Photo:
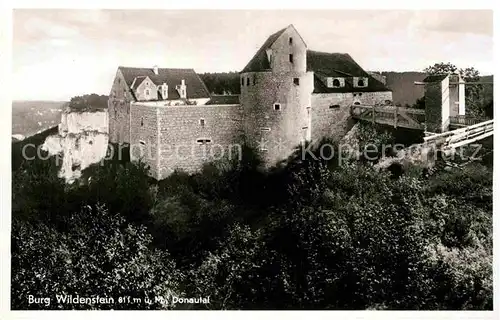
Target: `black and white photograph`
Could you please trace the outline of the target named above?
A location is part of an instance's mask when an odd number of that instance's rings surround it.
[[[490,9],[270,9],[232,9],[104,8],[14,8],[11,12],[11,133],[9,230],[10,310],[148,310],[181,311],[224,310],[493,311],[493,266],[494,12]]]

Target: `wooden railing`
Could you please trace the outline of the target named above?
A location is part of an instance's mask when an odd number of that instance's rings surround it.
[[[390,125],[396,127],[401,127],[424,130],[425,116],[425,111],[420,109],[408,108],[393,106],[380,106],[358,105],[351,105],[351,116],[355,119],[369,121],[375,123]]]
[[[464,127],[473,125],[486,121],[490,120],[486,118],[481,118],[468,116],[464,115],[457,115],[459,116],[454,116],[449,118],[451,127]]]
[[[494,125],[493,120],[487,120],[479,123],[458,129],[449,131],[442,133],[434,134],[424,137],[424,142],[428,144],[434,144],[438,146],[443,149],[451,149],[459,147],[485,138],[489,136],[493,135]]]

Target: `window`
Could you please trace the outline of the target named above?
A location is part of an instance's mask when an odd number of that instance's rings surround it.
[[[256,75],[254,75],[253,80],[253,85],[256,85]]]
[[[358,86],[362,87],[365,86],[364,81],[363,79],[359,79],[358,82]]]
[[[271,131],[271,128],[261,128],[261,131]]]
[[[247,80],[247,86],[251,85],[250,84],[250,77],[248,77]]]
[[[293,54],[289,54],[289,62],[292,63],[293,63]]]
[[[353,96],[356,97],[358,95],[355,93],[353,93]]]
[[[295,85],[299,85],[299,78],[293,78],[293,81]]]
[[[211,139],[203,138],[199,138],[201,139],[197,139],[196,142],[199,144],[203,144],[210,143],[211,141]]]
[[[145,90],[145,95],[148,96],[150,95],[150,90],[148,89]]]
[[[357,94],[360,96],[362,96],[362,93]]]
[[[336,109],[340,108],[340,105],[336,104],[332,105],[331,104],[329,108],[332,109]]]
[[[199,123],[201,127],[204,127],[205,125],[205,119],[204,118],[200,118]]]
[[[358,101],[354,102],[354,105],[360,105],[360,103],[361,102]]]
[[[279,103],[275,103],[274,106],[274,110],[279,111],[281,110],[281,104]]]
[[[291,36],[289,39],[289,44],[292,45],[293,43],[293,39]]]
[[[345,83],[343,78],[341,78],[327,77],[327,87],[330,88],[337,88],[344,87]]]
[[[141,117],[141,128],[144,124],[143,117]]]
[[[242,77],[241,81],[241,85],[244,86],[244,77]]]
[[[145,145],[145,142],[141,140],[139,140],[139,142],[141,145]]]

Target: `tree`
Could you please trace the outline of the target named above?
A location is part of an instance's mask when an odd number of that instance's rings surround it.
[[[483,92],[483,86],[480,84],[475,84],[473,85],[466,85],[465,90],[465,102],[467,113],[472,116],[481,117],[486,116],[486,102],[482,100]],[[424,69],[424,72],[430,75],[458,73],[465,82],[478,82],[480,79],[480,75],[479,71],[472,67],[462,68],[459,69],[453,64],[449,62],[447,63],[437,63]]]
[[[138,227],[127,224],[122,216],[108,212],[103,206],[92,207],[88,206],[71,215],[66,224],[66,231],[59,231],[43,223],[34,223],[18,220],[13,220],[12,239],[12,309],[134,309],[167,308],[171,307],[171,297],[177,293],[177,285],[181,278],[168,254],[155,249],[150,249],[151,236],[147,234],[144,227]],[[70,295],[84,297],[111,297],[115,301],[111,304],[88,303],[80,304],[62,304],[56,302],[56,295]],[[28,304],[29,294],[38,297],[48,297],[52,299],[50,306],[40,303]],[[127,296],[141,298],[141,302],[134,304],[120,303],[119,298]],[[154,303],[154,296],[165,297],[165,303]],[[149,304],[145,302],[145,297],[149,297],[153,303]]]
[[[450,62],[446,63],[441,62],[443,63],[435,63],[435,64],[424,69],[424,72],[428,74],[428,75],[445,74],[449,74],[454,73],[458,70],[456,66]]]

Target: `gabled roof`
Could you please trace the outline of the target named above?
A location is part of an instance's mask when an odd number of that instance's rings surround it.
[[[290,26],[287,27],[280,30],[268,37],[268,38],[256,53],[246,66],[241,72],[251,72],[267,70],[271,69],[267,55],[266,50],[271,47],[274,43]]]
[[[391,91],[385,85],[370,75],[360,66],[354,60],[349,54],[343,53],[328,53],[309,50],[307,52],[307,70],[315,72],[314,87],[314,93],[328,93],[351,92],[364,92]],[[345,86],[341,88],[328,88],[321,80],[318,76],[329,77],[345,77]],[[363,88],[354,87],[352,77],[368,77],[368,86]]]
[[[211,98],[208,90],[204,83],[196,72],[192,69],[158,68],[158,74],[155,74],[153,68],[142,68],[126,67],[120,66],[119,68],[129,88],[133,89],[131,86],[136,78],[136,82],[133,88],[137,88],[140,83],[144,80],[147,75],[155,85],[160,85],[164,83],[168,85],[168,100],[174,100],[181,99],[176,89],[176,85],[180,85],[182,80],[184,80],[187,88],[187,95],[188,99],[207,98]]]
[[[440,82],[445,79],[448,75],[449,74],[441,74],[439,75],[430,75],[425,78],[424,78],[423,82]]]

